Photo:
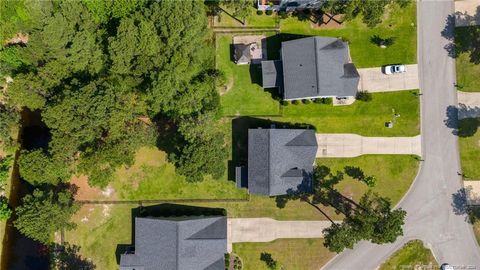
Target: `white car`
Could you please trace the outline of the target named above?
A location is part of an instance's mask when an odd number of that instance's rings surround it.
[[[454,267],[451,266],[447,263],[445,263],[441,265],[441,270],[454,270]]]
[[[384,73],[388,75],[393,74],[406,72],[406,68],[405,65],[401,65],[402,64],[398,65],[390,65],[384,66]]]

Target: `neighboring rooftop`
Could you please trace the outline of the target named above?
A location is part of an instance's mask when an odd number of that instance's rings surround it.
[[[249,129],[248,134],[248,188],[250,193],[255,194],[272,196],[283,195],[297,190],[308,191],[311,189],[311,178],[317,150],[317,144],[314,130],[296,129]]]
[[[227,253],[227,224],[226,217],[217,217],[199,217],[167,218],[139,217],[135,218],[135,251],[132,253],[122,254],[120,261],[120,270],[215,270],[225,270],[224,254]]]
[[[337,38],[325,37],[309,37],[300,39],[282,42],[283,88],[283,98],[287,100],[294,99],[312,98],[321,97],[338,97],[355,96],[358,90],[359,76],[358,72],[354,64],[350,62],[348,44]],[[264,84],[264,88],[272,87]],[[271,79],[267,76],[267,83]]]
[[[233,36],[233,44],[234,50],[233,54],[235,63],[240,65],[247,64],[259,64],[266,56],[266,52],[265,35],[251,35],[247,36]]]

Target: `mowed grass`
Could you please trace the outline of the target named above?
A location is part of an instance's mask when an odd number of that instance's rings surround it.
[[[269,269],[264,261],[260,260],[261,254],[265,252],[271,254],[273,259],[277,262],[277,269],[300,270],[317,270],[329,260],[334,257],[334,253],[328,251],[323,245],[323,239],[279,239],[272,242],[266,243],[239,243],[233,245],[233,251],[240,256],[243,262],[243,269],[250,270],[267,270]],[[282,266],[285,268],[280,268]]]
[[[295,17],[291,17],[280,21],[281,28],[281,32],[285,33],[314,36],[322,36],[341,37],[349,42],[351,55],[353,61],[358,68],[375,67],[395,63],[412,64],[417,62],[416,55],[416,6],[414,2],[407,7],[402,9],[397,5],[390,5],[389,10],[382,23],[373,28],[369,28],[362,22],[362,18],[358,17],[351,21],[344,22],[342,28],[330,29],[312,28],[309,20],[300,21]],[[394,38],[394,44],[386,48],[382,48],[371,42],[372,37],[376,35],[382,38]]]
[[[344,171],[345,166],[350,166],[359,167],[364,171],[365,175],[374,176],[377,180],[376,185],[371,190],[390,199],[393,205],[399,202],[411,185],[417,174],[419,165],[419,161],[415,156],[407,155],[365,155],[354,158],[323,158],[315,160],[318,166],[326,166],[330,168],[332,172],[340,171]],[[344,174],[345,179],[336,186],[344,195],[353,197],[357,202],[360,198],[368,189],[366,185]]]
[[[117,170],[115,179],[111,184],[121,199],[130,200],[169,199],[244,199],[248,197],[245,189],[238,189],[233,181],[228,181],[224,179],[215,180],[210,177],[206,177],[203,182],[189,183],[185,177],[177,174],[174,165],[166,160],[166,153],[155,148],[141,148],[136,154],[135,162],[130,168],[123,167]]]
[[[96,269],[113,270],[118,268],[116,256],[117,245],[124,244],[128,245],[132,243],[132,227],[131,210],[138,206],[130,205],[84,205],[73,219],[77,226],[74,230],[65,232],[65,241],[80,247],[80,254],[84,259],[88,258],[96,265]]]
[[[458,90],[468,92],[480,92],[480,79],[478,75],[480,72],[480,60],[478,57],[478,53],[472,56],[471,52],[476,47],[478,47],[478,39],[480,31],[480,26],[471,26],[469,27],[459,27],[455,28],[455,40],[460,52],[456,57],[456,69]]]
[[[231,45],[233,41],[233,35],[216,35],[216,54],[217,68],[221,70],[225,73],[227,80],[227,84],[228,92],[221,94],[221,114],[225,116],[244,115],[276,115],[280,114],[280,106],[279,102],[273,99],[271,94],[261,87],[261,65],[237,65],[232,61],[233,49]]]
[[[480,132],[477,130],[472,136],[464,137],[459,137],[460,156],[461,160],[462,171],[465,176],[464,177],[470,180],[480,180],[480,159],[479,161],[480,153]],[[463,121],[469,121],[469,119],[464,119]]]
[[[284,107],[283,117],[273,119],[284,122],[304,123],[313,125],[318,133],[353,133],[365,136],[414,136],[420,133],[419,103],[418,90],[412,90],[410,91],[403,91],[380,93],[372,93],[373,100],[369,102],[357,101],[351,105],[347,106],[335,106],[315,103],[294,105],[294,103]],[[392,121],[395,113],[400,115],[395,121],[393,128],[385,128],[385,122]]]
[[[426,248],[421,241],[415,240],[407,243],[401,249],[394,253],[388,261],[381,265],[380,270],[408,269],[438,269],[439,267],[430,249]]]
[[[239,18],[235,19],[229,15],[224,12],[220,12],[219,16],[219,20],[215,21],[215,27],[250,27],[267,28],[265,27],[273,28],[277,26],[277,22],[278,18],[274,15],[265,15],[267,14],[258,15],[256,14],[257,10],[252,4],[248,9],[249,15],[245,19],[245,23],[244,25],[240,22],[238,20],[242,21],[243,19]],[[225,11],[232,15],[234,13],[228,7],[222,6]]]

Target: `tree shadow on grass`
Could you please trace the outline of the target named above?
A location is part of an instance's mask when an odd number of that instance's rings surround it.
[[[452,15],[449,15],[446,19],[445,26],[441,33],[442,36],[451,42],[444,46],[444,47],[450,57],[455,58],[462,53],[469,53],[470,57],[470,62],[477,64],[480,64],[480,47],[478,43],[480,39],[480,26],[472,26],[480,24],[480,7],[477,7],[476,13],[473,16],[466,13],[456,12]],[[457,25],[462,27],[454,27]]]
[[[131,234],[132,244],[118,244],[115,253],[117,264],[120,264],[120,259],[122,254],[134,253],[135,249],[134,247],[135,235],[135,218],[140,217],[168,218],[185,217],[202,217],[223,216],[227,216],[226,210],[222,208],[210,208],[176,204],[166,203],[162,204],[145,206],[141,206],[131,209],[131,227],[132,229]]]
[[[452,129],[452,134],[461,137],[470,137],[475,135],[480,125],[480,107],[470,107],[463,104],[459,104],[459,107],[451,106],[447,107],[446,114],[446,118],[444,122],[447,127]]]

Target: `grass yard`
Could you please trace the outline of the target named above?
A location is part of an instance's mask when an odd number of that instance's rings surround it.
[[[345,166],[352,166],[359,167],[364,171],[365,175],[373,175],[377,180],[376,185],[371,190],[389,198],[394,206],[400,200],[409,188],[413,181],[418,171],[419,162],[414,156],[406,155],[365,155],[354,158],[337,158],[317,159],[317,165],[324,165],[330,168],[332,172],[339,171],[343,171]],[[365,184],[355,180],[345,174],[345,179],[336,186],[344,195],[351,196],[357,201],[368,189]]]
[[[273,28],[277,26],[277,22],[278,20],[277,16],[273,15],[265,15],[267,14],[257,15],[256,12],[257,12],[256,8],[252,5],[252,6],[248,8],[249,14],[245,20],[245,25],[244,25],[224,12],[220,12],[219,17],[217,15],[217,20],[215,20],[214,25],[216,27],[253,27],[264,28],[268,27]],[[226,7],[221,7],[231,15],[233,11]],[[242,19],[238,18],[240,21]]]
[[[131,200],[148,199],[222,199],[226,198],[233,199],[245,199],[247,194],[245,189],[238,189],[233,181],[228,181],[225,179],[215,180],[208,178],[201,182],[195,183],[189,183],[184,176],[176,174],[174,165],[166,160],[166,153],[154,148],[142,148],[137,152],[134,165],[128,168],[124,167],[117,170],[115,179],[112,183],[113,188],[115,189],[121,199]]]
[[[390,11],[382,23],[374,28],[369,28],[362,22],[362,18],[358,17],[352,21],[344,22],[342,28],[330,29],[312,28],[309,21],[300,21],[295,17],[291,17],[280,21],[281,29],[281,33],[287,33],[312,36],[316,35],[323,36],[341,37],[349,42],[351,55],[353,61],[358,68],[375,67],[395,63],[412,64],[417,62],[416,55],[416,7],[414,2],[407,7],[403,9],[395,5],[390,6]],[[395,41],[393,45],[383,49],[371,42],[371,39],[376,35],[382,38],[388,38],[393,37]]]
[[[407,269],[439,269],[438,264],[435,259],[430,249],[426,248],[420,240],[415,240],[407,243],[399,250],[392,255],[388,261],[381,265],[380,270]]]
[[[280,266],[285,267],[282,269],[295,270],[309,270],[318,269],[336,255],[323,246],[323,239],[279,239],[275,241],[267,243],[238,243],[233,245],[233,251],[240,256],[243,262],[245,270],[268,270],[266,263],[259,258],[263,252],[271,254],[272,258],[277,262],[277,269],[281,269]]]
[[[284,112],[283,117],[274,119],[283,122],[289,122],[304,123],[313,125],[318,133],[353,133],[365,136],[414,136],[420,134],[419,102],[417,89],[410,91],[404,91],[380,93],[372,93],[373,97],[373,101],[367,102],[357,101],[353,104],[348,106],[335,106],[315,103],[294,105],[290,104],[284,108]],[[401,116],[396,121],[393,128],[385,128],[385,122],[393,120],[393,110]]]
[[[272,94],[264,90],[261,86],[261,69],[260,65],[236,65],[232,60],[232,47],[231,47],[233,35],[217,35],[216,40],[216,54],[217,68],[225,72],[227,80],[227,90],[225,94],[221,89],[221,113],[223,116],[246,115],[280,115],[280,103],[272,98]]]
[[[478,157],[480,156],[480,132],[476,131],[472,136],[466,137],[459,137],[460,154],[462,171],[467,179],[474,180],[480,180],[480,162]],[[474,125],[476,124],[475,130],[478,128],[478,123],[480,122],[471,121],[472,119],[465,119],[460,121],[460,126],[462,123],[470,123],[470,122]]]
[[[460,52],[456,57],[456,68],[458,89],[467,92],[480,92],[480,80],[478,76],[480,73],[480,60],[478,57],[478,53],[473,54],[471,53],[478,45],[477,43],[480,31],[480,26],[472,26],[468,27],[457,27],[455,30],[455,43],[459,47],[458,51]]]

